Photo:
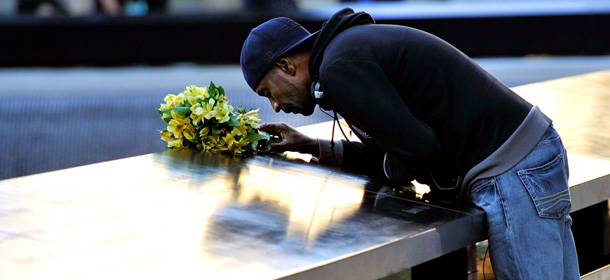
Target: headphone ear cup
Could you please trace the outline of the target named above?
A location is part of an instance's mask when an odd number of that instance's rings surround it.
[[[312,82],[311,88],[311,92],[312,98],[316,104],[321,104],[323,101],[324,97],[324,93],[321,89],[321,85],[318,79],[314,79]]]

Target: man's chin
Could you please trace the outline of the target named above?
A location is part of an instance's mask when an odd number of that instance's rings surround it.
[[[300,114],[302,114],[304,116],[309,116],[313,114],[315,107],[315,105],[313,108],[309,109],[308,110],[304,112],[300,112]]]
[[[304,116],[309,116],[313,114],[315,110],[316,106],[315,104],[312,106],[296,107],[292,107],[285,111],[283,110],[281,110],[288,114],[292,113],[293,114],[300,114]]]

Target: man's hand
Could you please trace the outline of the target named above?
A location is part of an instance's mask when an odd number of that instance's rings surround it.
[[[309,137],[301,133],[292,127],[284,123],[265,123],[260,126],[260,130],[264,131],[272,135],[276,135],[280,137],[280,142],[271,142],[271,150],[277,152],[292,151],[311,154],[314,156],[318,156],[319,152],[319,148],[317,139]]]

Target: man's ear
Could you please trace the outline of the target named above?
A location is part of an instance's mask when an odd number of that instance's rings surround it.
[[[291,75],[295,75],[296,73],[296,65],[295,65],[293,60],[288,57],[279,57],[275,62],[275,66],[285,73]]]

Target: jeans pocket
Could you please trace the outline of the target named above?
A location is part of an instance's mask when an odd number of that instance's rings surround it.
[[[518,175],[531,197],[539,216],[543,218],[559,218],[565,215],[571,206],[569,189],[566,181],[566,177],[564,167],[564,158],[563,154],[559,154],[551,161],[541,166],[518,171]]]

